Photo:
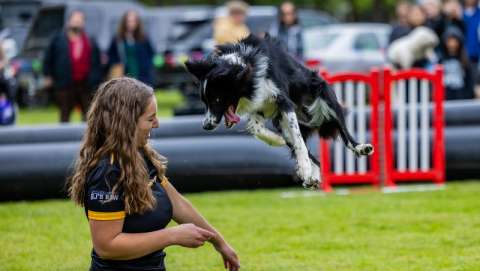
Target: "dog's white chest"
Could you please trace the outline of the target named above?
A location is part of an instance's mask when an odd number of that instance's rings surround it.
[[[278,112],[278,108],[276,102],[272,99],[267,100],[262,104],[258,105],[254,103],[248,99],[242,97],[239,101],[237,108],[237,114],[243,115],[247,114],[258,113],[263,113],[264,118],[273,118]]]

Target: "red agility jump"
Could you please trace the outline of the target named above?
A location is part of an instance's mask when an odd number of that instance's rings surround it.
[[[381,84],[381,74],[376,70],[372,70],[369,74],[345,73],[330,75],[326,72],[322,72],[322,76],[331,84],[339,100],[349,111],[346,117],[346,125],[358,142],[371,142],[375,148],[373,156],[357,158],[338,141],[321,140],[319,148],[324,191],[331,191],[333,185],[359,184],[382,185],[393,188],[398,181],[430,181],[440,185],[445,182],[445,145],[443,131],[444,127],[443,112],[443,97],[444,93],[442,68],[438,66],[434,73],[416,69],[392,73],[388,68],[383,70],[383,83]],[[432,110],[430,115],[430,106]]]
[[[322,75],[327,82],[332,85],[339,102],[350,111],[346,116],[346,126],[356,140],[362,143],[370,141],[374,147],[378,146],[378,114],[379,82],[379,71],[373,71],[367,75],[356,73],[343,73],[334,75],[330,75],[326,72],[322,72]],[[321,173],[323,178],[322,188],[326,191],[331,191],[332,185],[341,184],[367,184],[378,185],[380,180],[379,177],[378,151],[376,149],[370,157],[356,158],[352,152],[344,147],[342,143],[338,141],[334,142],[332,150],[328,141],[322,139],[320,142]],[[371,109],[370,120],[368,120],[368,112]]]

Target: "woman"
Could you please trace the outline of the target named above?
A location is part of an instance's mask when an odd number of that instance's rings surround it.
[[[291,1],[286,1],[281,4],[279,8],[279,20],[270,27],[269,32],[270,35],[279,39],[284,45],[288,51],[298,59],[301,60],[303,59],[303,34],[302,28],[299,22],[295,5]]]
[[[152,149],[148,142],[152,128],[158,128],[156,99],[151,88],[134,79],[124,77],[111,80],[103,84],[98,90],[88,114],[87,127],[80,151],[68,189],[70,196],[74,202],[84,207],[89,223],[93,245],[91,270],[165,270],[163,249],[169,246],[176,245],[193,248],[203,245],[206,241],[211,242],[223,258],[225,267],[231,271],[239,269],[239,263],[236,253],[223,238],[165,178],[166,160]],[[165,228],[171,219],[181,224],[175,227]]]
[[[144,32],[143,25],[136,11],[130,10],[123,15],[120,22],[117,35],[113,39],[108,51],[109,66],[111,69],[111,77],[116,77],[126,75],[137,79],[147,84],[151,84],[152,82],[153,62],[154,52],[148,38]]]
[[[470,99],[474,98],[474,75],[473,70],[469,62],[464,43],[464,36],[460,28],[450,26],[445,32],[442,38],[442,48],[444,48],[440,56],[440,64],[442,64],[444,69],[444,83],[446,90],[445,100],[466,99]]]

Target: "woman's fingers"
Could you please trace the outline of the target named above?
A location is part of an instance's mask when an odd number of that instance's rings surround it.
[[[214,236],[215,238],[215,234],[209,231],[199,227],[198,228],[197,226],[198,230],[203,237],[207,240],[209,240],[213,238]]]

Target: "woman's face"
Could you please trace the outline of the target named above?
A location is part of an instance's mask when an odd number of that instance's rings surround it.
[[[409,17],[408,17],[410,25],[413,27],[421,26],[421,25],[425,24],[426,18],[426,17],[423,11],[420,7],[416,6],[413,6],[410,10]]]
[[[158,120],[156,114],[157,116],[157,104],[155,96],[153,95],[149,103],[146,108],[145,112],[139,117],[137,124],[137,147],[141,147],[146,145],[150,136],[152,128],[158,128],[159,126]]]
[[[450,55],[456,55],[460,48],[460,44],[456,37],[449,37],[446,42],[446,46],[448,51]]]
[[[137,29],[138,25],[138,19],[139,21],[138,14],[135,12],[128,12],[127,16],[126,17],[126,27],[128,32],[133,32]]]
[[[296,18],[295,7],[290,3],[286,3],[281,6],[281,16],[282,20],[285,25],[293,25],[295,22]]]

